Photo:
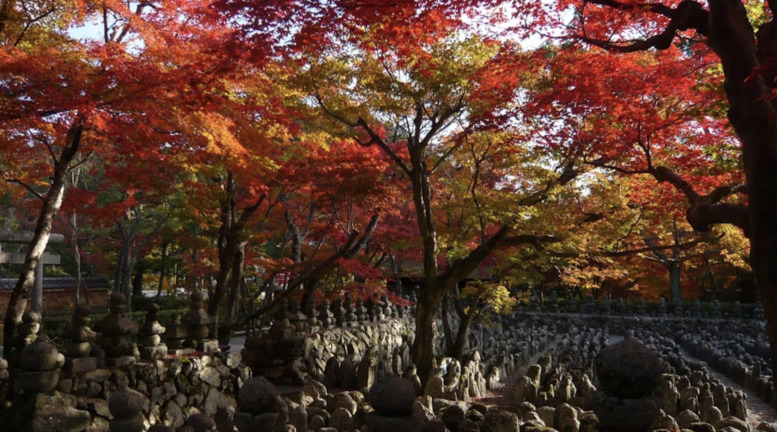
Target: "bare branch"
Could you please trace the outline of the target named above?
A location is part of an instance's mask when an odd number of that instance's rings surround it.
[[[44,196],[35,190],[28,184],[27,183],[22,181],[17,178],[4,178],[5,181],[11,183],[15,183],[22,186],[23,187],[37,198],[45,202],[45,200]]]

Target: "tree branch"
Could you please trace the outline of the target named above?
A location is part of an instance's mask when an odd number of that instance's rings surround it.
[[[586,3],[601,5],[624,11],[645,11],[662,15],[671,19],[665,29],[661,32],[646,39],[628,43],[622,43],[593,39],[582,34],[581,39],[585,42],[609,51],[624,53],[643,51],[653,48],[660,50],[664,50],[670,47],[678,31],[693,29],[701,35],[707,35],[707,25],[709,13],[698,2],[691,0],[684,0],[674,8],[670,8],[664,5],[651,3],[635,4],[627,4],[610,0],[587,0]]]

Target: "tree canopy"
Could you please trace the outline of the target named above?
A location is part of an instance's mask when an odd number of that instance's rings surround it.
[[[468,324],[479,301],[497,311],[509,309],[517,287],[673,300],[710,294],[733,299],[736,279],[753,270],[770,324],[772,346],[777,347],[777,217],[777,134],[774,111],[775,66],[773,9],[769,2],[713,1],[558,0],[553,2],[490,0],[357,1],[243,0],[157,0],[148,2],[3,0],[0,4],[0,167],[3,228],[35,232],[5,320],[7,343],[27,306],[35,269],[52,230],[67,232],[78,270],[110,276],[115,289],[130,294],[132,278],[153,268],[161,290],[174,260],[178,285],[208,291],[208,310],[227,336],[232,328],[258,318],[290,296],[336,297],[346,292],[361,298],[415,296],[417,336],[413,354],[423,378],[431,371],[438,316],[450,307]],[[446,328],[449,350],[462,355],[452,331]]]

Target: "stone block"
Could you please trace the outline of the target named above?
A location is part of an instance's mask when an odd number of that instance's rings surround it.
[[[144,347],[140,348],[140,353],[141,359],[148,360],[154,360],[161,359],[167,356],[168,351],[166,345],[162,344],[157,346],[151,347]]]
[[[105,360],[106,365],[112,367],[124,367],[134,365],[136,362],[136,358],[133,356],[122,356],[118,357],[106,357]]]
[[[97,357],[84,357],[80,358],[67,358],[64,368],[65,372],[72,374],[80,375],[97,369]]]

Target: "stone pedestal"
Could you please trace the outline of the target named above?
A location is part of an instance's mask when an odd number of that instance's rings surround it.
[[[79,375],[97,369],[98,361],[97,357],[82,357],[80,358],[67,358],[65,364],[64,370],[71,374],[75,374]]]

